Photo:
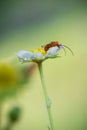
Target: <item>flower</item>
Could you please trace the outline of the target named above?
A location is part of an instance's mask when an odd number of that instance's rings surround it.
[[[58,57],[58,51],[63,48],[64,48],[64,45],[62,44],[58,44],[60,43],[54,41],[50,43],[44,46],[43,46],[40,48],[33,50],[28,51],[22,50],[18,51],[18,53],[16,53],[17,57],[18,57],[20,62],[29,62],[33,61],[34,62],[38,62],[43,61],[49,58],[53,58]]]
[[[13,63],[13,59],[11,60],[6,59],[2,61],[1,59],[0,64],[0,101],[7,98],[7,97],[12,96],[18,92],[17,90],[21,90],[21,88],[25,88],[22,86],[25,86],[26,82],[27,84],[33,71],[34,69],[35,71],[35,66],[34,64],[26,65],[21,66],[20,64]]]
[[[38,67],[40,75],[42,86],[45,99],[47,111],[48,113],[50,125],[50,127],[48,127],[49,129],[54,130],[54,126],[51,110],[50,110],[51,108],[51,101],[47,93],[45,82],[44,78],[43,71],[42,63],[44,62],[41,62],[49,58],[54,58],[58,57],[58,53],[60,49],[64,49],[65,52],[64,46],[65,47],[71,51],[73,55],[73,53],[72,50],[68,47],[62,44],[60,44],[57,42],[54,41],[50,43],[45,45],[46,46],[43,46],[40,48],[33,50],[28,51],[22,50],[18,51],[18,53],[16,53],[17,57],[18,57],[20,62],[36,62],[38,65]]]

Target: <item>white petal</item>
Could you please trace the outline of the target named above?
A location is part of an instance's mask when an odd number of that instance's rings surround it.
[[[49,48],[49,50],[47,52],[46,57],[51,57],[57,54],[57,53],[60,48],[56,46],[54,47]]]
[[[20,51],[16,54],[20,60],[21,61],[27,61],[32,60],[33,53],[28,51],[22,50]]]

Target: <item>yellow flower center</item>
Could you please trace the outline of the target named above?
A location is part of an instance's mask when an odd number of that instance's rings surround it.
[[[47,54],[46,53],[44,49],[45,48],[38,48],[34,50],[29,50],[34,53],[34,52],[37,53],[41,53],[43,55]]]

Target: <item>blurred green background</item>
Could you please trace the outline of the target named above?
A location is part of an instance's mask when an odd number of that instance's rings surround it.
[[[6,1],[0,0],[0,59],[5,58],[9,56],[13,56],[16,51],[21,50],[27,50],[37,48],[52,41],[58,41],[70,47],[73,51],[75,55],[73,57],[67,49],[67,56],[65,56],[63,51],[61,50],[60,54],[62,57],[58,59],[48,60],[43,63],[44,73],[45,78],[49,95],[52,100],[52,111],[54,120],[55,130],[87,130],[87,1],[85,0],[44,0],[8,0]],[[49,124],[42,90],[41,85],[39,74],[37,69],[32,79],[32,84],[27,84],[32,86],[32,89],[28,89],[23,92],[18,98],[9,100],[4,103],[3,116],[3,123],[5,119],[6,112],[12,105],[18,103],[23,109],[22,117],[19,123],[15,125],[14,130],[46,130]]]

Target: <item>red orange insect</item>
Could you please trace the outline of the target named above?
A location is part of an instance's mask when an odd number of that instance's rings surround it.
[[[58,41],[53,41],[49,43],[44,46],[44,50],[47,51],[48,51],[49,48],[57,46],[59,48],[63,47],[64,50],[64,52],[66,47],[67,49],[71,51],[72,55],[74,55],[73,51],[67,46],[62,44],[61,43],[60,45]],[[67,52],[65,52],[65,53],[66,53]],[[64,48],[64,47],[65,47],[65,48]]]

